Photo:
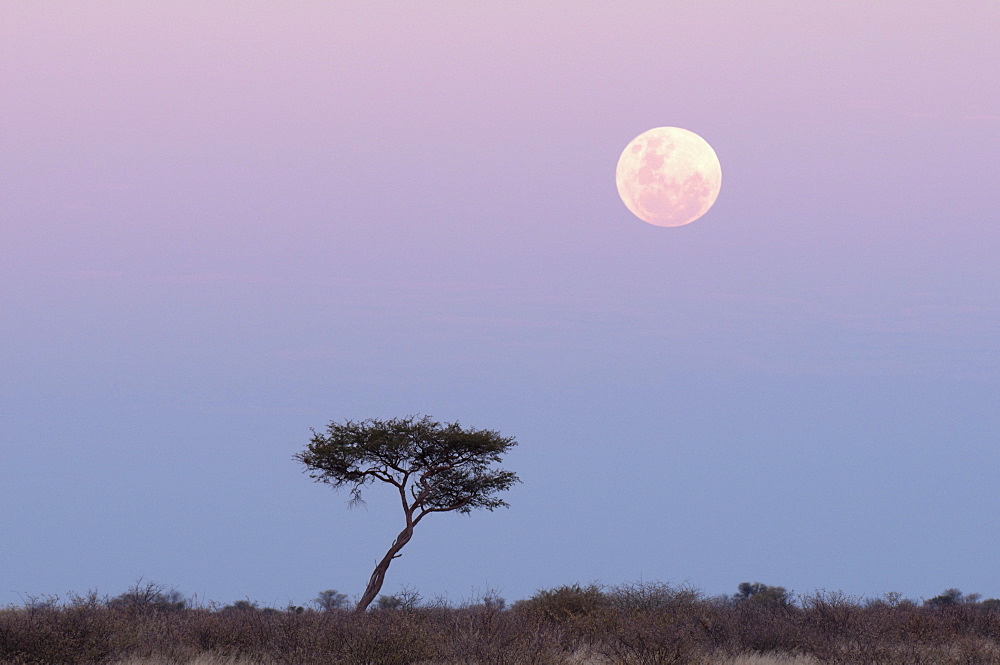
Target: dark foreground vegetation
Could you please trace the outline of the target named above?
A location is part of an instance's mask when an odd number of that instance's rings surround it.
[[[709,598],[692,589],[656,584],[635,584],[610,588],[570,586],[541,591],[530,599],[507,607],[501,598],[489,594],[475,602],[457,607],[442,603],[422,603],[416,594],[382,598],[370,612],[340,610],[342,595],[324,591],[316,601],[317,608],[261,608],[247,601],[224,607],[191,607],[183,597],[155,585],[137,586],[125,594],[111,599],[94,594],[67,599],[30,599],[21,606],[0,609],[0,664],[189,663],[208,654],[213,661],[276,664],[449,664],[518,665],[567,663],[640,665],[733,662],[748,654],[791,654],[804,663],[932,665],[1000,663],[1000,601],[984,600],[952,590],[920,604],[890,595],[878,600],[862,600],[824,591],[793,599],[783,588],[744,583],[736,596]]]

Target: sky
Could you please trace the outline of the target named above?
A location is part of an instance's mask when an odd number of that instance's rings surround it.
[[[1000,82],[1000,2],[701,2],[144,2],[6,0],[0,14],[0,606],[47,594],[121,593],[141,578],[207,601],[306,604],[325,588],[357,596],[403,522],[392,488],[370,487],[366,507],[348,509],[348,495],[311,481],[292,457],[328,422],[425,414],[517,438],[505,465],[524,481],[507,494],[510,510],[430,516],[389,570],[383,594],[407,588],[456,602],[493,590],[511,602],[562,584],[661,582],[729,595],[744,581],[873,597],[892,591],[919,600],[951,587],[999,598],[1000,445]],[[659,125],[689,128],[709,141],[722,162],[722,193],[705,217],[677,229],[645,225],[621,204],[614,180],[617,158],[632,137]]]

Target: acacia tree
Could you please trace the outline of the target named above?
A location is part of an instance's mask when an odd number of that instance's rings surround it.
[[[509,505],[495,495],[520,482],[515,473],[490,467],[501,462],[503,454],[516,445],[514,438],[501,436],[499,431],[464,429],[457,423],[440,423],[427,416],[390,419],[370,419],[358,422],[330,423],[325,432],[314,432],[306,449],[294,457],[305,466],[310,477],[338,489],[345,487],[351,491],[349,505],[363,503],[361,491],[366,484],[378,481],[394,486],[399,493],[406,524],[373,572],[367,586],[356,607],[357,611],[364,612],[382,588],[387,569],[412,536],[414,527],[430,513],[455,511],[466,514],[477,508],[491,510]]]

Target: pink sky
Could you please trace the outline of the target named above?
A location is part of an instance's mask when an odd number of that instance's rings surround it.
[[[225,601],[305,602],[322,588],[358,592],[397,519],[390,506],[349,513],[340,498],[301,477],[290,458],[327,420],[424,412],[510,433],[523,442],[512,464],[524,480],[504,514],[440,520],[416,537],[386,583],[459,596],[495,584],[512,600],[542,587],[579,581],[686,580],[713,593],[733,592],[740,581],[928,597],[949,586],[1000,597],[991,556],[1000,545],[988,517],[997,513],[1000,284],[997,176],[1000,171],[1000,4],[993,2],[714,2],[562,3],[216,2],[7,2],[0,9],[0,451],[0,527],[9,537],[0,602],[16,602],[15,592],[120,591],[141,576]],[[662,229],[640,223],[620,204],[614,182],[615,161],[629,139],[654,126],[684,126],[709,140],[723,164],[723,190],[709,214],[685,228]],[[592,539],[621,544],[598,554]]]

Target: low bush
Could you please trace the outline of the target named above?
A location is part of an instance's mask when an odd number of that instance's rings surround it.
[[[708,598],[689,588],[655,584],[635,584],[609,588],[573,585],[544,590],[508,609],[495,594],[465,606],[419,605],[415,600],[397,607],[358,613],[329,604],[321,610],[263,608],[247,600],[224,607],[194,607],[176,596],[159,592],[104,599],[92,593],[85,597],[32,599],[23,606],[0,609],[0,664],[5,665],[182,665],[306,665],[328,663],[343,665],[555,665],[561,663],[580,665],[697,665],[776,662],[844,665],[862,663],[885,665],[1000,663],[1000,604],[944,593],[955,602],[937,601],[920,605],[891,596],[871,602],[825,591],[802,597],[795,602],[753,602],[730,597]]]

